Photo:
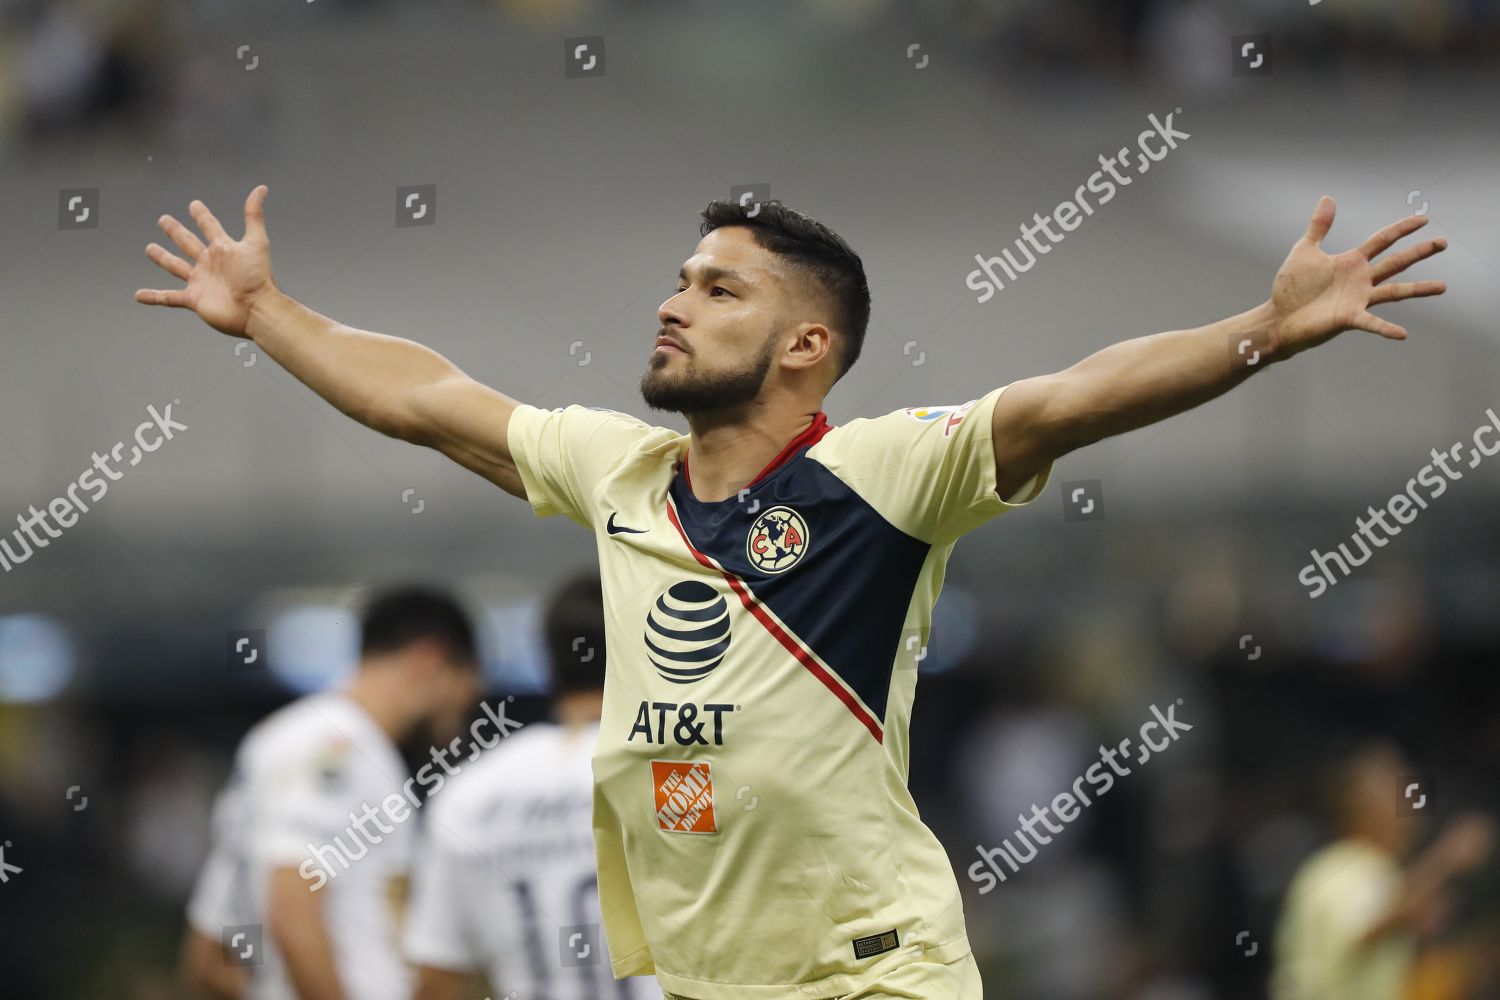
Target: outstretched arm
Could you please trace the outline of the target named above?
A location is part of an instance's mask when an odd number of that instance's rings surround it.
[[[1387,282],[1409,266],[1446,249],[1446,239],[1434,239],[1375,261],[1376,257],[1429,221],[1423,216],[1410,216],[1373,234],[1360,247],[1331,256],[1320,248],[1336,214],[1334,200],[1321,197],[1304,236],[1295,244],[1274,278],[1270,299],[1252,309],[1199,328],[1160,333],[1110,345],[1061,372],[1015,382],[1002,394],[994,409],[993,423],[998,495],[1008,497],[1050,461],[1093,442],[1150,424],[1210,401],[1269,365],[1325,342],[1344,330],[1359,329],[1391,339],[1406,339],[1406,330],[1369,312],[1371,305],[1444,293],[1444,281]]]
[[[1367,945],[1390,933],[1409,929],[1421,919],[1422,911],[1456,878],[1483,865],[1492,851],[1495,835],[1494,825],[1482,814],[1471,813],[1463,816],[1444,830],[1437,840],[1408,870],[1395,897],[1367,927],[1354,943],[1359,946]]]
[[[245,237],[235,242],[201,200],[192,202],[189,209],[208,243],[168,214],[157,221],[188,259],[184,260],[154,243],[147,245],[147,255],[169,273],[186,282],[185,288],[171,290],[139,289],[134,296],[138,303],[192,309],[210,326],[227,335],[249,339],[310,388],[348,416],[389,436],[434,448],[516,496],[525,498],[525,491],[510,452],[506,425],[517,401],[470,378],[440,354],[413,341],[345,326],[302,305],[276,288],[272,275],[263,203],[268,189],[263,184],[252,190],[245,203]]]

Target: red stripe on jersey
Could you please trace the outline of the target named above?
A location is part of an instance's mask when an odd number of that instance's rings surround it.
[[[826,413],[821,410],[814,416],[812,423],[789,442],[750,482],[747,487],[753,486],[776,470],[800,449],[815,444],[834,427],[828,423]],[[691,494],[691,482],[688,467],[688,452],[684,451],[681,466],[685,484]]]
[[[878,743],[883,743],[883,733],[880,725],[849,691],[816,660],[803,644],[780,627],[778,623],[768,615],[759,601],[754,598],[740,579],[717,564],[692,544],[681,525],[670,500],[667,504],[667,516],[693,556],[703,565],[721,573],[749,612],[807,669],[843,702],[860,722],[867,728]]]

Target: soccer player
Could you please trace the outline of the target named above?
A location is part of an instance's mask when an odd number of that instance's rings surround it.
[[[1289,885],[1276,932],[1271,994],[1274,1000],[1399,1000],[1409,995],[1420,927],[1441,909],[1450,882],[1478,866],[1490,855],[1494,835],[1492,823],[1478,814],[1457,818],[1411,866],[1403,870],[1420,812],[1403,813],[1402,806],[1422,806],[1427,792],[1408,783],[1413,768],[1394,745],[1379,740],[1365,743],[1346,754],[1333,771],[1326,791],[1338,838],[1303,862]]]
[[[590,757],[598,736],[606,663],[602,594],[598,575],[590,573],[569,581],[550,597],[543,618],[555,723],[532,723],[453,778],[431,807],[414,871],[412,902],[405,926],[406,953],[418,974],[417,1000],[463,1000],[477,970],[486,970],[493,995],[561,1000],[661,1000],[662,990],[650,976],[613,981],[602,938],[591,817],[593,786]]]
[[[376,594],[362,613],[360,661],[345,689],[306,696],[274,712],[248,732],[237,750],[233,773],[215,806],[213,847],[190,900],[181,969],[189,982],[214,996],[274,1000],[409,1000],[413,979],[400,956],[399,928],[414,837],[410,823],[387,822],[377,808],[394,817],[385,800],[409,787],[408,768],[396,746],[407,739],[439,746],[458,732],[478,693],[473,626],[460,605],[445,593],[422,587],[403,587]],[[435,793],[445,776],[440,770],[428,784]]]
[[[244,884],[245,868],[241,860],[239,839],[245,823],[240,785],[233,776],[216,798],[212,816],[210,852],[200,871],[187,907],[187,923],[179,956],[179,973],[183,983],[202,995],[221,1000],[245,1000],[248,996],[248,966],[234,960],[243,947],[227,948],[224,929],[251,926],[257,922]]]
[[[1410,215],[1342,254],[1322,250],[1335,203],[1324,196],[1259,306],[1205,326],[1120,341],[1057,373],[1013,381],[956,405],[913,407],[832,425],[820,405],[859,355],[871,303],[860,257],[829,228],[772,200],[753,209],[716,200],[703,211],[702,238],[657,314],[658,332],[640,387],[647,406],[685,415],[688,435],[621,413],[578,405],[543,410],[478,383],[437,353],[411,341],[347,327],[290,298],[273,282],[261,184],[245,199],[245,237],[235,241],[200,200],[189,205],[201,237],[167,214],[158,220],[185,258],[152,243],[146,253],[186,287],[137,290],[137,302],[190,309],[214,329],[254,344],[345,414],[393,437],[434,448],[528,502],[538,516],[562,514],[593,532],[600,558],[610,662],[595,758],[594,823],[602,917],[616,976],[655,973],[667,992],[698,1000],[760,1000],[765,997],[980,997],[980,983],[965,931],[958,885],[942,846],[921,821],[906,785],[908,728],[919,658],[950,552],[959,537],[1040,494],[1059,455],[1188,410],[1350,327],[1404,340],[1405,330],[1367,311],[1379,303],[1442,293],[1443,282],[1386,280],[1445,247],[1440,238],[1375,259],[1428,220]]]

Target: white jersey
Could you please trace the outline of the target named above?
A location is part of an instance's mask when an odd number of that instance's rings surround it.
[[[267,927],[266,905],[271,871],[284,867],[300,869],[316,849],[330,875],[318,890],[344,994],[360,1000],[409,1000],[414,982],[399,955],[399,928],[413,841],[411,823],[389,824],[390,833],[360,819],[367,804],[377,810],[385,797],[402,791],[408,776],[406,765],[387,735],[359,705],[340,692],[307,696],[275,712],[250,730],[237,749],[234,772],[215,806],[213,846],[188,906],[189,923],[204,935],[224,942],[224,928],[259,925],[260,931],[243,941],[259,943],[260,957],[245,956],[251,977],[250,1000],[295,1000],[281,956]]]
[[[660,1000],[663,993],[652,976],[615,980],[601,931],[592,826],[593,780],[590,759],[598,734],[598,722],[572,730],[547,722],[529,725],[458,774],[431,807],[416,865],[412,905],[405,931],[406,957],[414,964],[456,971],[485,969],[495,995],[556,1000]]]
[[[248,867],[240,845],[239,831],[243,825],[244,798],[237,768],[216,798],[212,816],[210,852],[201,869],[187,907],[187,918],[190,926],[204,936],[219,942],[224,928],[250,925],[256,922],[249,905]]]

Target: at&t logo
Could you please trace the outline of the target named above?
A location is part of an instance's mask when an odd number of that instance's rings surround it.
[[[690,580],[677,583],[657,598],[648,614],[644,638],[648,658],[660,676],[673,683],[686,684],[700,680],[718,666],[729,646],[731,638],[729,608],[724,596],[703,582]]]

